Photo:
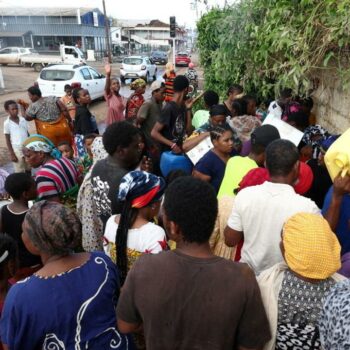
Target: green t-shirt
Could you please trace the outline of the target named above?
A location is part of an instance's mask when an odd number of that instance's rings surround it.
[[[195,129],[197,129],[207,122],[208,122],[209,118],[209,111],[207,110],[198,110],[194,115],[192,120],[192,124]]]
[[[244,176],[251,170],[258,167],[255,161],[248,157],[235,156],[228,160],[226,167],[224,177],[219,190],[218,195],[218,199],[225,195],[234,196],[234,191],[239,185]]]

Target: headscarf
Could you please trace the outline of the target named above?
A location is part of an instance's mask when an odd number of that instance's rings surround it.
[[[82,237],[81,232],[81,224],[75,211],[59,203],[50,201],[43,200],[36,203],[28,210],[24,220],[26,229],[30,239],[35,246],[42,252],[53,255],[65,255],[72,251],[80,245]]]
[[[349,334],[350,324],[350,305],[349,301],[350,289],[350,279],[344,279],[346,280],[336,283],[335,285],[326,296],[324,300],[323,309],[320,314],[319,319],[319,329],[322,348],[326,350],[337,349],[350,349],[350,338]]]
[[[123,203],[123,206],[119,222],[116,236],[117,264],[120,274],[121,283],[123,283],[126,277],[128,268],[127,249],[127,244],[128,232],[137,215],[137,209],[145,207],[156,201],[160,201],[165,189],[165,181],[161,178],[149,173],[142,171],[132,171],[125,175],[122,179],[120,183],[118,195],[118,200]]]
[[[33,134],[24,141],[23,146],[24,147],[35,152],[42,152],[50,154],[53,158],[57,159],[61,159],[61,154],[52,142],[46,137],[42,135],[38,134]]]
[[[121,180],[119,188],[118,199],[120,202],[131,201],[131,207],[139,209],[148,205],[153,202],[159,201],[163,194],[164,193],[165,183],[164,179],[143,171],[132,171],[125,175]]]
[[[132,90],[136,90],[137,88],[141,88],[146,87],[146,83],[144,79],[138,78],[140,79],[137,79],[130,84],[130,89]]]
[[[282,239],[284,245],[285,255],[285,260],[290,269],[302,276],[307,278],[324,280],[328,278],[341,268],[341,261],[340,254],[341,248],[336,236],[332,231],[327,221],[320,215],[308,213],[298,213],[291,217],[284,225]]]
[[[316,125],[314,126],[310,126],[305,129],[303,139],[302,137],[302,142],[306,144],[307,145],[311,145],[313,149],[313,159],[317,159],[320,152],[320,149],[322,142],[329,138],[331,136],[328,131],[321,126],[320,125]],[[319,136],[318,140],[313,139],[317,136]]]

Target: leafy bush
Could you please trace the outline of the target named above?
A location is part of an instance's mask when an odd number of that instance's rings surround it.
[[[224,93],[232,83],[241,83],[247,91],[262,97],[272,96],[283,87],[291,87],[296,94],[308,95],[315,86],[318,70],[327,69],[334,69],[335,75],[343,80],[343,85],[348,86],[350,81],[349,57],[350,41],[350,0],[243,0],[223,9],[213,8],[197,22],[198,36],[197,46],[200,52],[200,60],[205,72],[205,81],[206,87]]]

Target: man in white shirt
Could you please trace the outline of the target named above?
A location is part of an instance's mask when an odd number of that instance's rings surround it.
[[[314,202],[309,199],[296,194],[292,186],[298,178],[299,172],[299,155],[298,150],[294,144],[286,140],[275,140],[266,148],[266,166],[270,174],[270,181],[258,186],[249,187],[239,192],[235,199],[233,209],[228,221],[225,231],[225,243],[229,246],[235,246],[244,238],[240,261],[248,264],[257,274],[283,260],[279,245],[281,238],[282,227],[288,218],[299,212],[316,213],[320,214],[320,210]]]
[[[279,98],[276,100],[271,102],[268,108],[268,115],[272,115],[277,118],[281,119],[285,105],[291,101],[292,97],[292,90],[287,88],[281,91],[280,94]]]
[[[24,159],[22,151],[22,147],[23,143],[29,136],[28,127],[27,121],[22,117],[18,115],[18,107],[16,102],[12,100],[7,100],[4,105],[4,108],[8,115],[7,119],[4,122],[4,133],[8,150],[10,155],[10,158],[13,163],[15,173],[16,172],[24,172],[27,168]]]

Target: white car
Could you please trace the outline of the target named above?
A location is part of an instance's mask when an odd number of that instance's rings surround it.
[[[20,64],[21,62],[21,57],[25,55],[38,55],[37,51],[31,48],[13,47],[7,47],[0,50],[0,63],[1,65],[14,64]]]
[[[152,80],[156,80],[157,76],[157,69],[156,65],[152,63],[148,57],[138,56],[131,56],[124,58],[120,70],[120,79],[124,84],[126,79],[135,79],[140,78],[144,79],[147,83]]]
[[[52,65],[42,69],[37,80],[38,85],[42,93],[42,96],[54,96],[61,97],[65,95],[64,86],[68,84],[75,88],[80,87],[88,90],[93,101],[104,96],[104,91],[106,79],[104,75],[101,74],[91,67],[86,65],[58,64],[56,65]]]

